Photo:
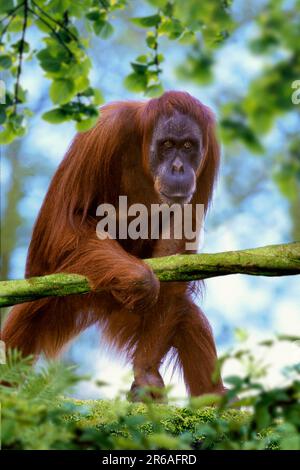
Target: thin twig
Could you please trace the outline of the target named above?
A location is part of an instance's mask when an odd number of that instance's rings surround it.
[[[24,5],[25,1],[24,2],[18,5],[12,10],[4,17],[1,20],[0,18],[0,22],[2,22],[6,20],[8,18],[16,13],[18,9],[22,7]]]
[[[59,35],[51,25],[50,23],[49,23],[36,12],[30,8],[29,7],[29,11],[37,18],[49,28],[51,32],[55,35],[56,38],[59,42],[67,51],[72,58],[74,55],[73,53],[65,43],[60,37]]]
[[[68,33],[70,37],[80,44],[79,40],[78,39],[64,24],[59,21],[55,19],[41,8],[34,0],[32,0],[32,4],[45,16],[50,20],[61,27],[63,29]]]
[[[160,73],[158,57],[158,25],[156,25],[155,28],[155,38],[154,55],[154,63],[156,67],[157,77],[159,77]]]
[[[17,12],[16,12],[12,14],[7,24],[6,24],[1,32],[0,38],[0,42],[1,42],[3,37],[8,29],[11,23],[16,16]]]
[[[25,0],[23,4],[24,8],[24,16],[22,30],[22,34],[20,44],[18,60],[18,64],[16,82],[15,86],[14,107],[14,111],[16,111],[16,109],[18,102],[18,97],[20,85],[20,80],[22,69],[23,56],[25,40],[28,16],[28,0]]]

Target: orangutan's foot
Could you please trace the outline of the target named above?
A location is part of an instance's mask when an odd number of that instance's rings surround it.
[[[129,394],[129,399],[134,402],[140,402],[155,401],[163,403],[167,402],[166,397],[164,383],[162,378],[158,371],[146,371],[137,375],[132,385]]]

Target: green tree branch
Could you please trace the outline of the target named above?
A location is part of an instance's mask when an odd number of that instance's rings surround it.
[[[191,281],[237,273],[262,276],[280,276],[300,274],[300,242],[286,244],[274,245],[251,249],[210,254],[176,255],[144,260],[150,265],[157,276],[162,281]],[[0,281],[0,306],[3,307],[34,300],[44,297],[61,296],[87,293],[91,291],[87,278],[77,274],[66,274],[61,273],[21,280]]]

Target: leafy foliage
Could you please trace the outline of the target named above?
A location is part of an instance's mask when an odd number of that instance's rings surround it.
[[[244,347],[237,350],[229,352],[220,359],[220,368],[229,358],[248,364],[248,372],[243,376],[232,376],[227,378],[230,388],[225,396],[206,395],[192,399],[183,407],[149,402],[143,403],[129,403],[121,397],[111,401],[106,400],[86,401],[61,396],[71,390],[82,378],[76,376],[73,369],[57,364],[50,364],[48,369],[32,370],[30,358],[21,359],[17,352],[9,352],[6,365],[0,367],[2,418],[2,444],[5,449],[209,449],[300,449],[300,364],[294,364],[284,370],[286,380],[283,386],[270,389],[264,386],[260,380],[267,372],[248,348]],[[279,337],[275,340],[263,341],[260,346],[268,349],[279,341],[299,341],[299,338]]]
[[[225,104],[222,110],[223,117],[221,121],[222,133],[226,143],[241,141],[250,151],[261,154],[268,152],[263,143],[263,137],[270,132],[278,124],[279,120],[286,113],[290,122],[296,122],[296,127],[288,125],[287,131],[283,132],[281,148],[273,160],[275,168],[274,179],[279,189],[289,202],[293,225],[293,238],[298,240],[300,232],[298,220],[296,214],[299,209],[299,200],[300,178],[298,169],[300,164],[299,139],[297,127],[299,127],[299,111],[292,99],[293,85],[300,76],[300,65],[299,42],[297,38],[300,26],[300,2],[296,0],[287,4],[282,0],[269,0],[255,18],[257,32],[256,36],[249,41],[248,46],[252,53],[265,59],[265,64],[260,72],[250,83],[245,95]]]
[[[130,8],[125,0],[83,0],[79,2],[51,0],[12,0],[1,3],[0,16],[0,69],[5,70],[13,87],[6,91],[5,103],[0,106],[0,124],[4,127],[0,134],[0,144],[8,144],[25,133],[30,110],[26,106],[26,92],[21,85],[22,71],[27,62],[37,60],[46,78],[51,81],[49,95],[55,107],[43,114],[43,118],[51,123],[59,123],[69,120],[75,121],[77,130],[83,132],[94,125],[98,116],[98,105],[102,103],[103,99],[100,91],[91,86],[89,75],[92,65],[89,55],[89,47],[91,38],[96,35],[101,40],[108,40],[114,32],[112,21],[117,11]],[[200,8],[196,8],[196,2],[192,2],[189,8],[190,14],[184,17],[181,2],[177,1],[152,0],[144,3],[150,3],[154,10],[152,15],[131,18],[129,27],[147,29],[145,40],[147,48],[147,52],[138,56],[131,64],[132,71],[125,80],[126,87],[133,92],[144,92],[146,96],[152,97],[161,94],[163,90],[161,79],[163,56],[159,51],[159,37],[164,36],[170,40],[197,41],[196,33],[201,31],[205,43],[215,45],[228,36],[222,29],[231,21],[228,11],[229,2],[206,0]],[[38,48],[28,40],[31,30],[35,32],[35,37],[40,38]]]
[[[138,56],[131,64],[133,71],[125,80],[126,87],[134,92],[144,91],[146,96],[153,97],[161,94],[163,88],[160,77],[162,72],[161,65],[165,58],[159,51],[159,39],[164,36],[169,40],[184,44],[192,44],[194,49],[199,51],[201,43],[201,54],[202,62],[198,63],[197,74],[193,67],[191,71],[192,77],[199,76],[200,69],[207,69],[212,65],[212,50],[221,44],[229,35],[233,28],[233,22],[229,13],[230,1],[203,1],[200,9],[198,2],[191,0],[187,4],[179,1],[149,1],[152,5],[158,7],[157,13],[149,16],[132,18],[132,23],[140,27],[150,29],[146,35],[146,43],[150,51],[145,55]],[[204,70],[202,74],[208,73]]]
[[[13,90],[7,90],[5,103],[1,107],[1,111],[3,129],[0,133],[0,143],[7,144],[24,134],[26,129],[26,119],[30,114],[29,110],[24,106],[26,101],[26,93],[21,87],[21,75],[24,63],[36,59],[44,72],[45,77],[51,81],[49,94],[52,101],[57,107],[45,113],[43,117],[51,123],[58,123],[68,120],[74,120],[78,131],[85,130],[94,125],[98,115],[98,106],[103,100],[101,93],[90,85],[89,73],[92,65],[88,54],[89,36],[81,36],[80,32],[81,24],[85,23],[87,32],[91,29],[94,33],[103,39],[107,39],[113,32],[113,28],[109,21],[109,15],[118,9],[124,8],[125,4],[124,0],[110,1],[84,0],[80,2],[73,2],[69,0],[62,2],[55,0],[18,0],[9,2],[3,2],[0,12],[0,45],[1,53],[0,68],[5,69],[10,75],[14,83]],[[30,29],[34,29],[41,37],[42,47],[35,49],[26,39]]]

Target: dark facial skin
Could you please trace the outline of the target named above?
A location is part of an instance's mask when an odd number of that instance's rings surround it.
[[[162,116],[158,122],[153,134],[150,146],[150,167],[155,183],[155,189],[159,194],[161,201],[170,204],[177,203],[182,204],[187,203],[191,200],[196,188],[196,174],[201,162],[202,156],[202,137],[201,130],[196,122],[187,115],[177,113],[170,117]]]

